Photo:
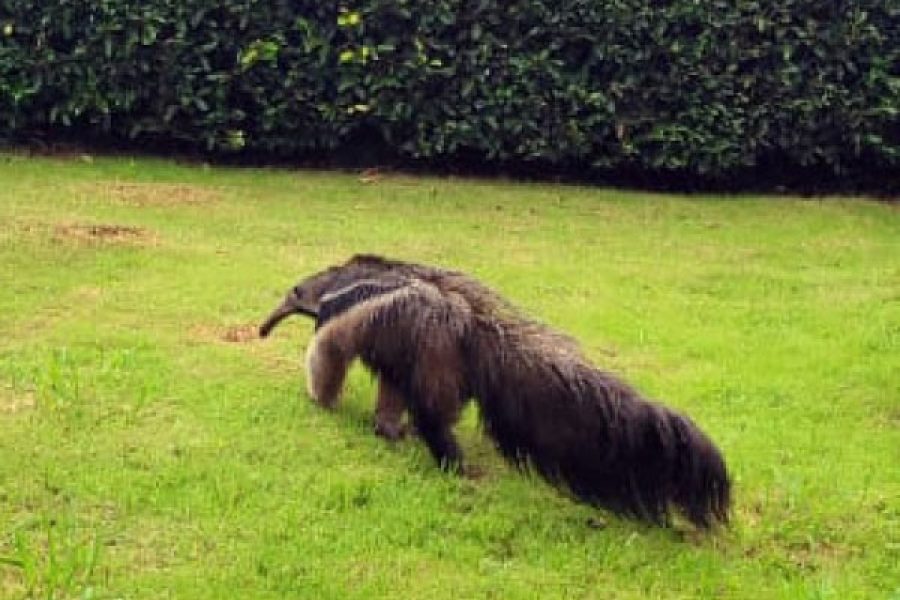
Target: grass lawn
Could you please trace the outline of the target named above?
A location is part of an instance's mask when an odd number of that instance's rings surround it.
[[[862,200],[684,197],[561,186],[390,176],[367,182],[352,174],[206,168],[152,159],[30,159],[8,153],[0,158],[0,597],[109,598],[534,598],[891,598],[900,597],[900,218],[898,207]],[[255,328],[299,277],[363,251],[459,268],[474,274],[544,321],[574,335],[597,364],[623,375],[645,393],[691,415],[723,450],[735,482],[733,524],[712,535],[699,535],[680,522],[670,529],[646,527],[572,502],[534,477],[519,475],[500,461],[469,409],[459,429],[463,447],[485,475],[474,480],[441,474],[416,438],[391,446],[370,431],[375,387],[362,368],[354,368],[342,405],[333,413],[315,407],[303,391],[302,354],[313,327],[307,320],[289,320],[266,342],[255,338]]]

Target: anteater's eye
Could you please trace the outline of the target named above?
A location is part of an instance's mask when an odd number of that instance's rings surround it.
[[[293,288],[293,293],[298,297],[302,297],[303,293],[303,291],[302,286],[298,285]]]

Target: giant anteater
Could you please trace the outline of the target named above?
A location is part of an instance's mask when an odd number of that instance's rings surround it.
[[[462,467],[462,454],[452,430],[467,399],[476,399],[485,429],[505,458],[519,467],[533,468],[548,481],[562,487],[584,502],[657,524],[668,524],[672,505],[698,526],[704,528],[729,519],[730,483],[724,460],[715,445],[688,417],[646,399],[626,383],[590,364],[572,339],[526,317],[495,292],[464,273],[361,254],[311,276],[297,284],[259,329],[263,337],[291,313],[316,317],[316,333],[307,353],[308,391],[317,402],[330,408],[337,402],[349,364],[357,357],[379,377],[377,431],[390,438],[401,436],[401,415],[407,409],[416,429],[439,464],[447,470]]]

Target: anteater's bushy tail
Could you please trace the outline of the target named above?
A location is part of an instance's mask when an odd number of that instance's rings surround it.
[[[471,358],[470,371],[485,428],[502,454],[517,466],[533,468],[547,480],[571,491],[580,500],[626,515],[659,524],[669,523],[670,507],[678,507],[695,525],[705,528],[728,519],[730,484],[724,460],[715,445],[690,419],[656,403],[645,400],[630,386],[590,365],[569,340],[539,326],[505,328],[502,324],[481,322],[468,353]]]

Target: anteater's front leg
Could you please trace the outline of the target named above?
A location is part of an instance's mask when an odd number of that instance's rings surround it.
[[[311,397],[320,404],[328,408],[333,408],[338,402],[349,367],[355,356],[348,344],[344,343],[340,335],[336,335],[333,330],[324,330],[313,339],[307,351],[307,390]]]
[[[402,422],[403,414],[407,407],[407,403],[403,395],[398,388],[394,385],[382,374],[379,378],[378,396],[375,414],[375,433],[389,440],[395,441],[404,437],[407,428]]]

